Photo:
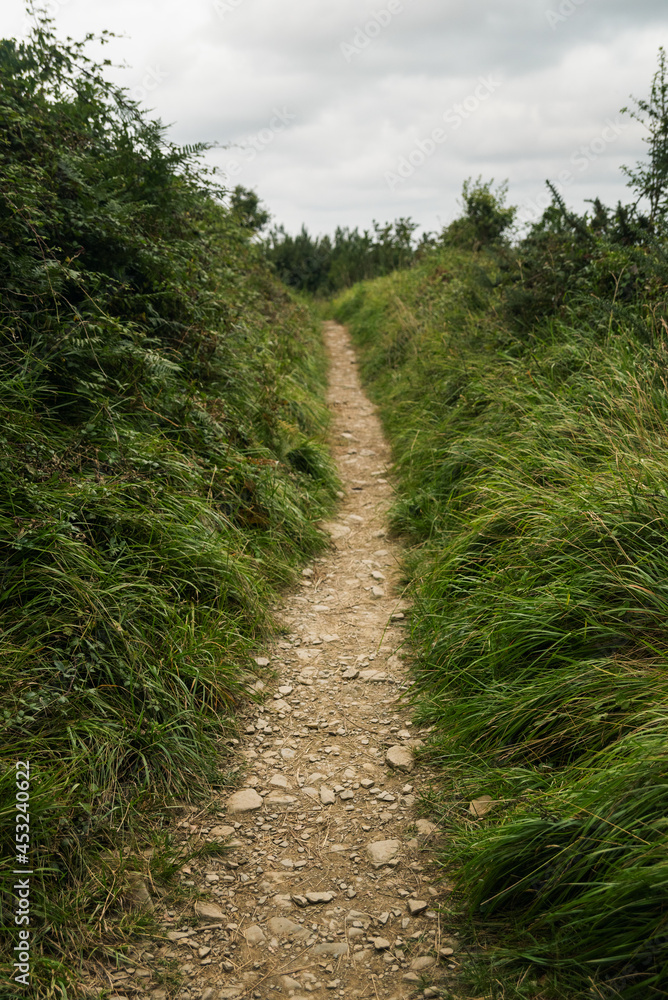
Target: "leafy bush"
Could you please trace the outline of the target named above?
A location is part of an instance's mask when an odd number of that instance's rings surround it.
[[[206,796],[227,780],[224,757],[235,708],[250,686],[253,646],[273,627],[268,608],[302,559],[324,547],[316,523],[330,505],[337,482],[320,437],[327,421],[322,400],[325,364],[317,326],[269,273],[248,224],[249,202],[240,195],[230,211],[222,207],[211,178],[197,166],[200,148],[180,149],[86,57],[84,44],[60,44],[42,19],[29,43],[0,42],[0,271],[3,291],[0,300],[0,626],[3,640],[1,813],[12,816],[14,759],[31,760],[34,890],[35,995],[65,996],[72,953],[106,948],[123,886],[119,877],[103,887],[99,853],[117,848],[129,854],[160,818],[161,795]],[[1,898],[6,990],[12,991],[13,896],[6,885]],[[13,854],[13,823],[3,825],[2,846],[5,858]]]

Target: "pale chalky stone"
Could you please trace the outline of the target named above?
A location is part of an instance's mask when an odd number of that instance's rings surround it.
[[[415,972],[420,972],[432,967],[436,962],[435,958],[431,956],[420,956],[411,962],[410,969]]]
[[[490,795],[484,795],[472,801],[469,806],[469,813],[475,818],[482,818],[491,810],[496,803]]]
[[[210,835],[214,837],[221,837],[225,838],[228,837],[233,836],[235,832],[234,827],[227,825],[220,825],[213,827],[210,831]]]
[[[414,764],[414,760],[413,755],[409,749],[401,745],[394,745],[387,750],[385,756],[385,762],[395,769],[404,772],[409,772],[413,770]]]
[[[262,799],[255,789],[247,788],[234,793],[227,802],[227,811],[230,813],[239,813],[256,810],[261,808],[263,803]]]
[[[244,934],[247,944],[252,947],[257,946],[265,942],[266,938],[263,929],[258,925],[252,925],[244,930]]]
[[[437,830],[437,825],[425,819],[418,819],[415,824],[419,834],[425,836],[429,835]]]
[[[207,921],[220,922],[227,919],[226,915],[220,907],[216,904],[197,901],[194,907],[196,915]]]
[[[386,840],[368,844],[366,849],[367,855],[372,863],[377,866],[389,863],[395,860],[402,843],[398,840]]]

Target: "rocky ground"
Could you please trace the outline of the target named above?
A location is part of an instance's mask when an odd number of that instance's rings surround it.
[[[459,940],[438,906],[447,898],[447,887],[430,867],[431,849],[439,830],[416,810],[419,787],[430,778],[414,767],[413,749],[421,743],[406,700],[404,606],[399,585],[398,545],[387,536],[386,514],[392,490],[385,477],[390,454],[373,408],[360,388],[353,353],[344,328],[328,322],[325,331],[332,359],[329,400],[334,416],[332,435],[344,492],[337,520],[325,526],[333,538],[331,551],[304,570],[300,590],[288,596],[281,615],[290,632],[258,661],[276,671],[277,680],[266,688],[266,700],[248,713],[240,754],[245,762],[243,787],[224,797],[214,817],[189,815],[180,821],[182,833],[232,845],[230,853],[193,860],[180,871],[182,880],[201,889],[201,900],[188,912],[164,911],[165,940],[137,956],[137,967],[112,978],[117,999],[144,994],[156,1000],[177,995],[182,1000],[289,997],[399,998],[436,995],[457,974]],[[155,988],[154,969],[171,960],[177,962],[186,984]]]

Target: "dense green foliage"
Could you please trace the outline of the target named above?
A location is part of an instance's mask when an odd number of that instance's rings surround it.
[[[121,941],[129,920],[117,906],[134,853],[161,816],[161,795],[205,796],[227,779],[224,758],[234,708],[250,685],[253,647],[271,626],[269,605],[303,558],[324,546],[316,522],[329,507],[336,483],[320,437],[325,426],[323,353],[315,323],[272,277],[250,235],[257,210],[240,191],[229,212],[222,208],[197,165],[197,152],[167,144],[163,129],[102,79],[102,69],[87,60],[83,44],[57,44],[44,21],[29,44],[0,41],[0,611],[3,750],[0,777],[3,857],[14,857],[14,760],[31,761],[33,989],[36,995],[63,996],[72,950],[88,955]],[[9,981],[15,897],[6,883],[1,896],[5,995],[29,994]],[[120,844],[125,859],[109,871],[99,859]]]
[[[443,860],[487,958],[469,968],[474,996],[647,998],[668,993],[668,829],[668,457],[668,268],[664,238],[655,219],[631,206],[610,212],[597,202],[589,216],[574,216],[558,199],[520,246],[484,253],[452,248],[435,250],[415,268],[353,288],[335,300],[336,317],[349,324],[362,356],[362,372],[393,442],[399,478],[393,525],[413,542],[406,567],[414,595],[412,634],[418,653],[416,680],[419,717],[435,726],[427,754],[444,769],[442,790],[433,797],[448,835]],[[469,801],[486,794],[496,803],[484,818],[472,818]]]
[[[264,244],[265,253],[280,278],[290,287],[316,295],[327,295],[365,279],[387,274],[410,265],[420,247],[425,245],[424,238],[417,248],[412,237],[418,225],[409,219],[399,219],[383,226],[373,222],[373,232],[337,227],[334,237],[312,237],[304,226],[298,235],[293,237],[280,226],[271,231]]]

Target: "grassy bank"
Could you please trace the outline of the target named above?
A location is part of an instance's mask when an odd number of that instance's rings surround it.
[[[134,872],[147,872],[145,850],[153,847],[149,876],[159,887],[170,873],[169,827],[173,798],[207,799],[230,778],[225,761],[235,713],[258,669],[250,656],[272,628],[270,606],[301,562],[325,544],[315,522],[330,508],[337,483],[321,438],[327,422],[323,400],[325,361],[317,323],[270,275],[244,221],[222,207],[193,150],[179,149],[88,61],[83,46],[57,44],[44,23],[29,46],[0,41],[0,274],[0,607],[2,711],[0,794],[2,853],[10,868],[30,870],[31,987],[16,984],[12,967],[17,901],[11,874],[2,881],[2,996],[70,996],[75,960],[107,957],[152,919],[132,904]],[[29,852],[14,846],[26,815],[16,811],[16,761],[30,761]]]
[[[668,826],[668,451],[665,313],[666,269],[660,252],[603,247],[580,255],[570,235],[531,277],[517,271],[517,257],[442,249],[411,270],[358,286],[335,300],[335,316],[349,325],[362,357],[361,371],[393,443],[398,479],[393,525],[412,542],[406,570],[413,589],[412,635],[420,655],[415,674],[419,716],[436,727],[426,753],[443,768],[442,786],[433,796],[446,832],[443,864],[456,875],[455,904],[470,916],[469,995],[503,997],[659,997],[668,991]],[[571,291],[533,305],[565,261]],[[483,818],[473,819],[468,802],[486,794],[494,803]],[[621,272],[632,266],[637,286],[616,297]]]

